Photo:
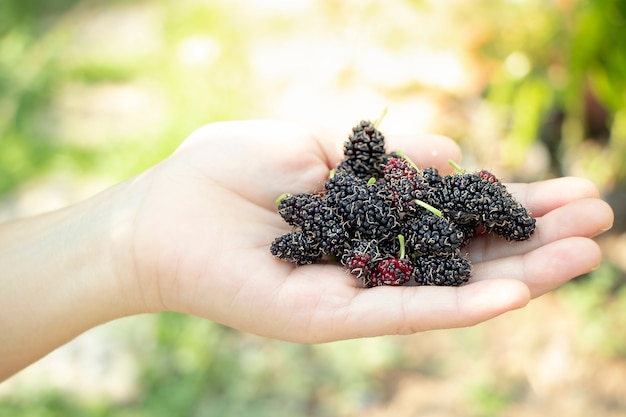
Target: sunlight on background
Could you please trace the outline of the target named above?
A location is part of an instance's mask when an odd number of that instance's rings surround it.
[[[307,346],[267,340],[177,314],[132,317],[91,330],[0,386],[0,415],[41,416],[279,416],[527,416],[554,415],[611,417],[625,414],[626,338],[619,331],[626,327],[624,188],[626,147],[626,44],[626,3],[620,0],[506,0],[296,1],[96,1],[60,0],[44,3],[4,0],[0,4],[0,219],[6,220],[57,208],[87,197],[150,166],[170,154],[191,131],[212,121],[257,118],[279,118],[326,125],[346,133],[336,138],[340,145],[358,119],[375,119],[388,107],[381,131],[414,134],[432,132],[450,136],[462,146],[466,168],[489,168],[509,181],[528,181],[575,174],[593,180],[616,210],[616,228],[600,240],[606,259],[600,269],[521,310],[473,328]]]

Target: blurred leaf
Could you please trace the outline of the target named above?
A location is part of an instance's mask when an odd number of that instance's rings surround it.
[[[511,127],[503,145],[504,146],[503,157],[510,166],[516,167],[522,164],[527,154],[528,150],[538,137],[539,128],[544,115],[550,107],[553,99],[552,92],[548,85],[542,79],[529,79],[524,82],[516,89],[511,108]]]

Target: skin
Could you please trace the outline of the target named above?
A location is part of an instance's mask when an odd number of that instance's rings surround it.
[[[602,257],[593,237],[611,228],[614,213],[599,197],[597,188],[585,179],[564,178],[528,184],[510,184],[509,189],[538,218],[536,234],[528,241],[513,244],[489,237],[476,238],[468,249],[476,269],[470,283],[461,287],[381,287],[365,289],[339,265],[321,264],[297,267],[274,258],[267,249],[274,238],[290,229],[276,212],[275,199],[284,192],[308,192],[321,189],[330,169],[341,160],[345,132],[337,134],[283,122],[253,121],[210,124],[193,133],[174,154],[150,169],[83,202],[53,212],[0,225],[0,379],[5,379],[93,326],[130,315],[173,310],[215,321],[246,332],[289,341],[311,343],[392,334],[407,334],[434,329],[470,326],[526,305],[531,300],[598,266]],[[450,170],[447,159],[460,160],[460,149],[449,139],[439,136],[388,136],[388,150],[403,150],[419,166],[436,166],[444,173]]]

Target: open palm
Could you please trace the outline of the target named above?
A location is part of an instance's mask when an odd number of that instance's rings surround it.
[[[300,342],[315,342],[472,325],[527,304],[531,297],[536,297],[597,266],[602,256],[592,238],[612,225],[612,211],[599,199],[596,187],[583,179],[565,178],[529,184],[509,184],[508,189],[538,218],[536,232],[529,241],[513,243],[487,236],[475,238],[467,249],[474,264],[474,274],[469,284],[459,287],[391,287],[361,288],[356,279],[340,266],[333,264],[317,264],[298,267],[276,259],[269,252],[270,242],[290,229],[277,213],[275,199],[283,193],[309,192],[322,189],[329,172],[342,158],[341,149],[345,136],[312,132],[291,123],[250,121],[213,124],[198,130],[169,158],[132,181],[128,189],[135,193],[134,218],[124,256],[149,311],[174,310],[199,316],[259,335]],[[458,148],[450,140],[436,136],[388,137],[388,150],[404,150],[419,166],[435,166],[445,171],[447,160],[460,158]]]

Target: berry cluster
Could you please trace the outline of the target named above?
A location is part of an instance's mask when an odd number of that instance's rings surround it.
[[[527,240],[535,229],[535,220],[494,175],[486,171],[468,172],[455,165],[458,172],[443,176],[433,167],[420,169],[401,152],[386,153],[384,136],[373,122],[361,121],[353,130],[344,146],[344,160],[331,172],[323,190],[317,193],[285,194],[277,200],[278,212],[294,230],[276,238],[269,249],[278,258],[301,265],[308,264],[330,257],[338,260],[367,286],[416,284],[425,285],[457,286],[467,282],[471,275],[472,265],[463,249],[478,230],[495,234],[512,241]]]

